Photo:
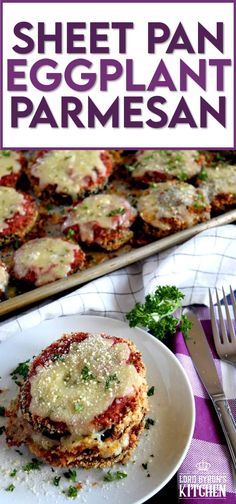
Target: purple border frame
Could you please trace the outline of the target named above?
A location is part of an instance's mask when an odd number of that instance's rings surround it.
[[[226,148],[222,147],[191,147],[198,150],[204,149],[209,150],[224,150],[231,149],[236,150],[236,0],[147,0],[147,2],[144,0],[67,0],[0,0],[0,149],[4,149],[3,142],[3,3],[65,3],[70,4],[77,3],[86,3],[90,4],[97,3],[223,3],[233,4],[234,8],[233,24],[234,30],[234,49],[233,53],[234,63],[234,88],[233,99],[234,121],[233,119],[234,127],[234,146]],[[187,150],[192,148],[190,147],[179,147],[178,149],[171,147],[165,147],[166,149],[179,150]],[[119,147],[100,147],[102,149],[123,149],[124,147]],[[133,147],[126,147],[124,148],[130,150],[139,148],[140,149],[148,149],[137,146]],[[24,149],[41,149],[44,147],[29,147],[25,146]],[[88,150],[95,150],[99,147],[95,147],[84,148],[80,147],[81,149]],[[8,148],[13,150],[22,149],[22,147],[17,147],[15,146]],[[149,147],[149,149],[160,149],[164,147]],[[77,147],[70,147],[71,150],[79,148]],[[58,147],[50,147],[50,149],[58,149]],[[64,147],[59,149],[61,150],[69,147]]]

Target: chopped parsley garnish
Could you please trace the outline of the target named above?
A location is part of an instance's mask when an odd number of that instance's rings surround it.
[[[90,380],[95,379],[95,377],[90,370],[88,366],[84,366],[81,371],[81,375],[83,380],[86,381]]]
[[[69,155],[64,157],[64,161],[67,161],[65,160],[71,159],[71,157],[73,156]]]
[[[10,484],[9,486],[4,489],[9,492],[13,492],[15,488],[15,485],[14,484]]]
[[[148,391],[147,394],[149,397],[154,395],[155,387],[153,386],[151,386]]]
[[[125,213],[125,209],[123,208],[117,208],[112,210],[106,215],[109,217],[111,217],[117,215],[123,215]]]
[[[1,155],[5,157],[9,157],[11,153],[11,151],[9,150],[1,150]]]
[[[71,481],[75,482],[77,477],[77,475],[76,470],[70,469],[68,471],[63,473],[64,476]]]
[[[208,177],[207,171],[203,166],[200,173],[198,176],[199,179],[202,180],[206,180]]]
[[[158,184],[154,182],[150,182],[152,183],[149,183],[149,187],[154,188],[154,189],[158,187]]]
[[[77,488],[73,486],[69,486],[69,488],[67,490],[67,496],[71,498],[73,498],[77,497],[78,493],[78,489]]]
[[[15,241],[14,239],[13,246],[14,250],[18,249],[20,245],[20,242],[17,238]]]
[[[52,484],[55,486],[59,486],[59,484],[61,477],[59,476],[55,476],[52,481]]]
[[[166,286],[159,286],[153,294],[149,294],[145,297],[145,301],[143,304],[137,303],[131,311],[127,315],[130,327],[134,327],[138,326],[147,328],[156,337],[162,340],[175,334],[177,330],[181,331],[185,338],[187,338],[190,327],[191,329],[192,324],[182,312],[182,302],[184,295],[176,286]],[[178,317],[173,315],[179,308],[179,313]]]
[[[109,470],[105,475],[103,479],[103,480],[107,482],[111,482],[126,478],[127,477],[127,473],[119,471],[113,472]]]
[[[81,413],[79,412],[83,411],[84,407],[82,403],[77,403],[74,405],[74,409],[76,413]]]
[[[71,229],[70,228],[66,234],[67,237],[70,238],[74,236],[75,234],[75,230]]]
[[[150,428],[150,426],[154,426],[155,424],[155,420],[154,420],[151,418],[147,418],[145,424],[145,429],[149,430]]]
[[[28,472],[32,471],[33,470],[40,470],[40,466],[42,465],[42,462],[35,458],[32,458],[32,461],[26,464],[22,467],[23,471]]]
[[[51,212],[53,209],[53,205],[49,203],[49,204],[46,205],[46,208],[48,212]]]
[[[15,477],[17,473],[17,469],[15,469],[10,472],[10,477]]]
[[[24,379],[26,379],[28,374],[29,369],[29,365],[30,359],[29,359],[24,362],[18,364],[18,365],[10,374],[10,375],[15,383],[18,385],[20,385],[19,380],[18,381],[19,376],[23,378]]]
[[[131,173],[134,171],[137,166],[138,163],[137,162],[132,165],[125,164],[124,167]]]
[[[5,407],[1,406],[0,407],[0,416],[4,417],[5,415]]]
[[[188,177],[186,173],[185,172],[181,172],[177,177],[178,180],[182,181],[186,181]]]
[[[225,159],[224,155],[223,155],[219,152],[215,154],[215,156],[216,160],[220,161],[224,161]]]
[[[148,462],[144,463],[142,463],[142,466],[144,470],[147,470],[148,466]]]
[[[7,170],[7,171],[11,172],[13,170],[13,166],[10,166],[6,168]]]
[[[204,208],[204,206],[205,206],[203,202],[197,201],[194,203],[194,208],[199,209]]]
[[[4,434],[2,433],[5,432],[5,426],[0,426],[0,435]]]
[[[59,361],[63,362],[65,361],[65,357],[63,355],[59,354],[54,354],[53,358],[52,356],[52,361]]]
[[[110,386],[113,382],[120,383],[118,379],[116,374],[112,374],[114,375],[109,375],[107,379],[106,378],[105,386],[105,390],[107,390],[111,387]]]

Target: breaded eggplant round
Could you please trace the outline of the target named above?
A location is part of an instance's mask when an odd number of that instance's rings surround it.
[[[204,180],[198,179],[198,184],[199,186],[209,198],[213,211],[223,211],[231,206],[236,205],[236,165],[220,165],[214,168],[206,168],[204,171]]]
[[[197,189],[191,185],[184,182],[172,181],[156,184],[155,189],[149,189],[138,199],[138,211],[143,223],[143,230],[145,234],[154,239],[162,237],[167,235],[193,226],[210,218],[210,206],[208,198],[201,190]]]
[[[24,163],[24,158],[20,151],[0,150],[0,185],[5,186],[11,187],[15,187],[18,180],[22,172],[22,167]]]
[[[182,181],[191,179],[197,175],[201,170],[200,155],[197,151],[191,150],[174,151],[168,150],[148,150],[146,151],[139,151],[135,156],[136,159],[133,165],[130,166],[131,174],[132,178],[137,182],[147,184],[174,179],[178,179]]]
[[[69,242],[64,239],[58,238],[43,237],[31,240],[22,245],[14,254],[13,261],[13,272],[16,279],[35,285],[36,287],[64,278],[83,267],[85,259],[85,254],[77,244]]]
[[[73,236],[77,240],[86,243],[87,245],[96,244],[106,250],[116,250],[132,238],[133,233],[129,228],[134,221],[137,215],[137,211],[125,198],[112,194],[100,194],[87,197],[82,202],[71,208],[67,217],[63,225],[63,232],[69,236]]]
[[[147,385],[145,377],[145,368],[140,354],[132,342],[123,338],[111,336],[104,333],[75,333],[67,334],[44,350],[31,364],[28,375],[20,389],[17,401],[8,414],[9,418],[6,430],[7,441],[10,446],[26,443],[33,454],[56,466],[74,466],[87,468],[96,467],[108,467],[117,462],[127,462],[138,441],[138,436],[144,426],[144,417],[148,410],[147,393]]]
[[[38,215],[37,207],[33,199],[30,195],[17,191],[13,188],[2,186],[0,186],[0,246],[7,244],[16,240],[23,240],[26,234],[31,230],[35,223]]]
[[[32,185],[37,196],[52,199],[58,197],[75,201],[81,198],[86,194],[96,192],[104,187],[112,171],[112,161],[107,151],[101,150],[52,150],[50,151],[44,151],[38,154],[34,162],[29,165],[27,172]]]

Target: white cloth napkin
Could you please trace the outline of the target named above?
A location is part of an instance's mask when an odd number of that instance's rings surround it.
[[[91,314],[116,318],[124,320],[127,312],[134,306],[135,302],[143,302],[145,295],[154,291],[157,285],[176,285],[185,295],[184,305],[203,304],[208,305],[208,287],[217,287],[221,293],[222,285],[228,293],[229,284],[236,290],[236,225],[226,225],[204,231],[183,244],[175,247],[93,281],[76,290],[70,294],[48,304],[47,302],[21,315],[0,323],[0,341],[9,337],[14,333],[36,325],[42,320],[66,315],[79,314]]]

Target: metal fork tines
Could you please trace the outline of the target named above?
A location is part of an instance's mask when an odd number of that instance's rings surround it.
[[[222,287],[223,295],[223,304],[225,309],[227,324],[225,322],[222,310],[222,306],[220,302],[218,294],[217,289],[215,289],[216,293],[218,314],[219,320],[217,321],[214,308],[210,288],[209,291],[210,309],[211,317],[212,329],[214,341],[217,353],[222,360],[227,362],[235,366],[236,364],[236,334],[235,329],[230,312],[229,307],[225,293]],[[234,294],[232,289],[230,286],[230,297],[232,305],[234,317],[234,324],[236,320],[236,302]]]

